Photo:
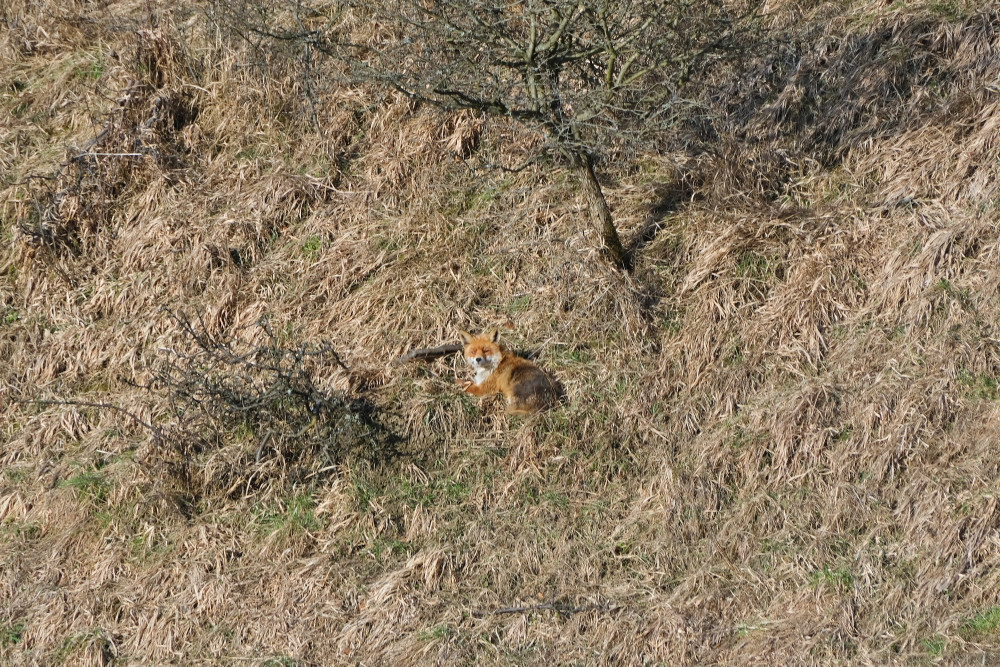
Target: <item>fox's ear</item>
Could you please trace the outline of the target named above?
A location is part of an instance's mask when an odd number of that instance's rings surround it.
[[[489,335],[490,339],[493,343],[497,343],[499,339],[499,330],[495,329],[491,331]]]
[[[464,330],[460,330],[458,333],[463,342],[466,344],[470,343],[473,337],[473,336]]]

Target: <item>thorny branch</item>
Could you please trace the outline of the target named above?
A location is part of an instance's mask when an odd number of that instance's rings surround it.
[[[150,380],[145,384],[121,380],[150,394],[161,409],[155,419],[147,420],[118,405],[96,401],[65,399],[17,399],[18,404],[63,405],[114,411],[126,416],[152,434],[154,456],[143,456],[141,464],[150,468],[152,480],[172,479],[189,494],[204,493],[207,488],[243,489],[247,492],[271,478],[308,474],[307,463],[325,466],[335,465],[348,456],[374,462],[393,455],[399,438],[380,423],[379,410],[364,399],[320,387],[315,378],[332,363],[347,371],[347,367],[330,345],[284,344],[265,318],[224,336],[212,333],[201,317],[167,310],[183,337],[176,349],[164,348],[149,363]],[[223,449],[229,463],[218,473],[206,472],[204,461]],[[264,340],[256,344],[246,342],[255,338]],[[269,451],[274,462],[264,461]]]

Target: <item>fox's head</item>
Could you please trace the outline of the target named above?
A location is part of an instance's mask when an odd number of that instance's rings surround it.
[[[464,353],[467,362],[476,370],[492,370],[501,362],[502,352],[499,342],[499,333],[496,329],[487,333],[474,336],[464,331],[459,332],[462,339],[465,344]]]

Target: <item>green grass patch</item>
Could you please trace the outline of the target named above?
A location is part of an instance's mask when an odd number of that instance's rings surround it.
[[[934,289],[938,290],[957,302],[962,308],[967,310],[971,309],[973,299],[971,287],[957,288],[948,279],[942,278],[934,285]]]
[[[389,253],[396,253],[403,249],[404,245],[402,240],[393,236],[378,236],[373,239],[376,250],[379,251]],[[367,282],[374,276],[370,276],[365,280]]]
[[[291,534],[316,530],[322,528],[322,523],[314,512],[316,504],[312,494],[307,492],[300,492],[272,505],[266,506],[258,506],[254,512],[255,522],[265,534],[271,534],[281,531]]]
[[[24,632],[26,625],[24,622],[17,622],[0,627],[0,649],[8,648],[17,645],[22,641]]]
[[[11,484],[18,484],[28,480],[33,469],[15,468],[8,468],[4,470],[4,475]]]
[[[508,275],[513,268],[515,261],[511,256],[503,255],[478,254],[473,256],[469,268],[470,272],[474,275],[479,276],[487,276],[491,275],[497,277]],[[496,306],[497,310],[503,306]]]
[[[368,544],[368,551],[378,562],[382,562],[385,558],[390,557],[398,558],[409,555],[414,548],[410,543],[403,540],[395,539],[377,539]]]
[[[80,472],[60,482],[58,486],[62,488],[73,488],[76,497],[98,506],[106,505],[111,488],[111,485],[103,473],[98,470],[94,469]]]
[[[548,491],[543,494],[543,498],[550,504],[559,509],[566,509],[569,505],[569,498],[567,494],[555,491]]]
[[[373,483],[366,479],[360,478],[354,478],[352,487],[354,502],[356,509],[365,514],[372,506],[372,500],[379,494],[379,490]]]
[[[594,356],[587,346],[580,345],[571,347],[562,345],[556,345],[551,348],[550,353],[557,364],[565,365],[576,364],[586,364],[590,363],[594,360]]]
[[[105,65],[102,58],[98,60],[80,64],[74,67],[73,72],[73,76],[78,79],[89,82],[99,80],[105,71]]]
[[[55,652],[54,661],[57,665],[63,663],[73,654],[88,646],[96,644],[106,660],[99,664],[107,664],[114,656],[111,644],[102,628],[93,628],[86,631],[74,634],[64,638]]]
[[[239,161],[252,161],[264,156],[263,155],[261,149],[256,146],[247,146],[236,153],[235,159]]]
[[[965,389],[965,395],[969,398],[994,401],[1000,399],[1000,383],[996,377],[983,373],[974,373],[964,368],[959,368],[957,375],[957,380]]]
[[[133,560],[141,564],[148,563],[169,553],[171,549],[172,545],[170,541],[164,538],[158,538],[154,535],[137,534],[130,540],[129,545],[130,550]]]
[[[927,654],[932,657],[940,657],[944,652],[946,644],[945,639],[939,635],[928,638],[924,638],[921,642]]]
[[[305,663],[293,657],[282,655],[272,656],[266,658],[260,663],[261,667],[299,667]]]
[[[996,635],[998,627],[1000,627],[1000,605],[994,605],[967,618],[959,628],[959,633],[964,639],[971,640],[981,639],[987,636]]]
[[[734,341],[727,345],[723,360],[724,365],[729,366],[734,366],[742,364],[745,360],[743,348],[739,343],[739,341]]]
[[[313,236],[308,237],[301,247],[302,254],[311,261],[316,261],[319,257],[321,251],[323,247],[323,240],[318,236],[313,235]]]
[[[952,23],[963,21],[969,16],[970,6],[966,3],[955,1],[940,1],[938,2],[932,2],[927,5],[927,9],[932,13]]]
[[[675,335],[679,333],[683,327],[683,321],[684,315],[682,310],[674,308],[666,308],[657,318],[657,325],[663,330],[671,335]]]
[[[453,505],[462,503],[468,496],[469,490],[467,485],[452,477],[431,480],[427,484],[413,482],[407,478],[402,480],[394,495],[411,508],[419,506],[426,507],[441,504]]]
[[[443,207],[443,213],[452,218],[476,210],[488,208],[491,203],[495,201],[503,189],[504,185],[497,187],[470,187],[463,190],[457,189],[452,191],[451,195]]]
[[[849,424],[845,425],[839,430],[831,435],[831,442],[837,444],[849,441],[853,433],[854,427]]]
[[[764,255],[752,251],[748,251],[740,255],[735,268],[735,271],[738,276],[752,280],[767,281],[775,274],[775,267],[772,259]]]
[[[42,527],[40,523],[32,521],[24,522],[8,521],[0,525],[0,535],[6,535],[15,537],[24,540],[33,540],[40,536],[42,532]]]
[[[453,629],[446,624],[441,624],[428,629],[422,630],[418,633],[418,638],[424,641],[428,641],[447,638],[453,634]]]
[[[812,571],[809,575],[810,584],[814,589],[823,586],[838,590],[844,590],[850,588],[853,583],[853,574],[848,567],[831,568],[828,566],[824,566],[820,569]]]
[[[530,307],[532,299],[530,295],[523,295],[514,299],[511,303],[508,309],[511,315],[516,315],[525,311]]]

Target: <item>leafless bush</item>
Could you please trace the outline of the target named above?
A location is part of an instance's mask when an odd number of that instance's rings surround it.
[[[225,337],[212,335],[199,320],[177,313],[171,315],[184,333],[189,349],[166,349],[154,367],[149,389],[167,401],[171,421],[156,430],[155,447],[143,460],[156,474],[161,472],[193,496],[218,491],[241,496],[269,482],[297,482],[330,469],[348,458],[375,463],[393,455],[398,440],[379,420],[375,406],[365,400],[321,387],[319,375],[336,367],[347,369],[329,344],[287,346],[265,319]]]

